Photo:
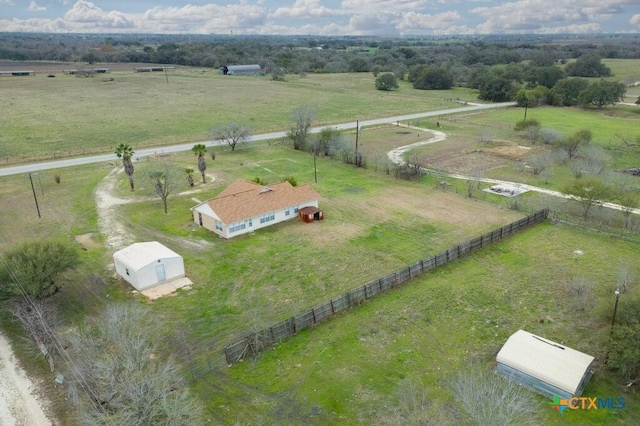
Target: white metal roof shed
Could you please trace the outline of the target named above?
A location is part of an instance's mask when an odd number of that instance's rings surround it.
[[[113,254],[116,271],[119,275],[140,291],[146,288],[175,278],[185,277],[183,257],[158,242],[157,241],[136,243],[118,251]]]
[[[591,369],[594,357],[525,331],[518,329],[507,341],[497,355],[497,372],[506,376],[550,398],[556,395],[566,398],[570,398],[581,394],[587,382],[593,373]]]

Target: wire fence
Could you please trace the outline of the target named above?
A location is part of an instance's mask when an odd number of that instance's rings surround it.
[[[476,251],[487,245],[500,240],[547,219],[550,209],[542,209],[524,218],[432,256],[420,260],[402,269],[326,301],[308,310],[262,330],[248,332],[240,339],[224,348],[224,357],[228,366],[239,362],[247,356],[253,356],[287,338],[312,327],[362,303],[362,302],[403,284],[416,277]]]

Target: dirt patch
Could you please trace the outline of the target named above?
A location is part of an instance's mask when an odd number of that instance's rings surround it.
[[[530,153],[530,148],[512,144],[510,145],[506,145],[495,147],[489,147],[485,150],[490,154],[503,158],[514,161],[520,161],[524,160],[526,156]]]
[[[87,234],[79,235],[75,237],[76,242],[77,242],[82,245],[84,249],[96,248],[101,247],[101,244],[100,244],[94,240],[93,241],[93,236],[92,232]]]
[[[497,156],[480,150],[475,150],[467,152],[454,154],[447,154],[440,156],[433,156],[426,159],[425,167],[435,169],[452,173],[456,173],[469,176],[480,175],[489,170],[512,165],[513,161],[506,158]]]

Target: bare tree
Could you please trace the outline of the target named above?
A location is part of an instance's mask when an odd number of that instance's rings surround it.
[[[462,416],[473,424],[480,425],[515,425],[538,424],[540,420],[536,418],[536,401],[527,389],[502,377],[484,370],[480,366],[468,371],[463,371],[456,375],[453,384],[455,399],[460,406]]]
[[[229,124],[217,126],[211,130],[212,137],[215,139],[220,139],[229,145],[233,152],[238,144],[247,141],[250,135],[250,131],[249,127],[233,122],[229,123]]]
[[[573,196],[573,199],[583,207],[583,218],[586,219],[589,211],[592,206],[601,204],[604,198],[610,194],[609,188],[597,179],[589,179],[585,180],[576,180],[564,190],[566,193]]]
[[[152,186],[154,194],[161,198],[163,205],[165,214],[168,213],[167,200],[170,195],[176,188],[178,180],[177,173],[170,163],[165,162],[155,167],[148,170],[148,177]]]
[[[580,156],[583,160],[583,168],[588,174],[595,175],[599,175],[603,173],[609,160],[609,157],[606,152],[602,149],[596,146],[587,146],[580,150]]]
[[[568,137],[563,138],[562,140],[558,141],[559,148],[565,152],[570,160],[574,158],[577,154],[580,148],[589,145],[592,139],[592,135],[591,131],[587,130],[581,130]]]
[[[455,417],[455,413],[437,399],[429,399],[429,398],[423,387],[409,379],[404,379],[398,385],[396,392],[397,403],[392,405],[396,408],[392,412],[393,418],[389,421],[384,423],[401,425],[416,426],[443,425],[460,423]]]
[[[549,128],[541,128],[539,132],[539,138],[544,144],[549,145],[554,145],[563,138],[563,134],[559,131]]]
[[[625,222],[625,229],[629,229],[631,222],[631,215],[634,211],[636,209],[640,207],[640,195],[632,189],[620,189],[616,196],[616,200],[621,207]]]
[[[479,139],[482,144],[486,146],[492,142],[495,138],[492,134],[486,131],[484,131],[480,133]]]
[[[291,114],[292,123],[288,132],[287,133],[288,138],[292,140],[294,149],[299,150],[303,150],[306,145],[308,135],[315,117],[316,109],[314,106],[308,105],[301,105],[294,109]]]
[[[535,175],[539,175],[543,171],[552,165],[553,165],[553,156],[545,151],[540,153],[535,153],[528,156],[526,162],[531,168],[531,169]]]
[[[177,370],[177,365],[169,358],[162,356],[160,339],[162,323],[145,308],[137,304],[108,305],[97,317],[71,331],[68,337],[68,350],[77,374],[68,374],[72,394],[77,395],[76,406],[79,424],[116,424],[139,425],[150,424],[183,425],[198,424],[201,420],[201,409],[196,399],[189,397],[187,387]],[[73,378],[78,376],[82,381]]]
[[[17,318],[29,336],[33,339],[41,353],[49,363],[52,373],[55,369],[53,354],[55,347],[51,339],[51,330],[56,328],[58,324],[58,312],[55,304],[36,299],[26,300],[27,299],[14,303],[10,308],[11,313]]]
[[[620,266],[618,269],[618,284],[619,284],[618,288],[623,292],[627,292],[635,280],[634,272],[627,266]]]
[[[590,306],[591,298],[591,294],[593,289],[593,285],[586,281],[586,279],[582,277],[569,277],[564,284],[565,289],[571,298],[570,301],[574,309],[580,311],[585,311]]]

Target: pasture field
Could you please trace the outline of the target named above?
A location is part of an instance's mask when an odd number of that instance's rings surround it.
[[[382,92],[375,89],[372,73],[346,74],[311,74],[303,78],[290,74],[285,82],[271,81],[270,76],[240,77],[217,75],[216,70],[177,67],[175,71],[165,73],[135,73],[130,70],[115,70],[107,74],[98,74],[91,78],[81,78],[60,73],[54,78],[48,78],[46,73],[30,77],[8,77],[0,79],[4,103],[0,124],[3,130],[0,136],[0,161],[4,164],[95,153],[109,153],[119,142],[127,142],[135,148],[208,140],[213,127],[235,121],[249,126],[254,133],[283,130],[289,127],[291,112],[298,105],[309,104],[317,108],[315,125],[391,116],[403,113],[449,108],[460,105],[453,100],[472,101],[478,96],[470,89],[458,88],[448,91],[415,91],[408,82],[401,82],[401,89],[391,92]]]

